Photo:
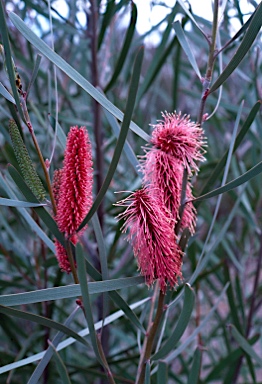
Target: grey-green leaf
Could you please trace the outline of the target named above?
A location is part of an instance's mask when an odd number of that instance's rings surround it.
[[[248,51],[252,45],[261,27],[262,23],[262,4],[261,2],[255,11],[254,15],[247,31],[244,36],[242,41],[234,55],[226,67],[211,87],[209,91],[209,94],[213,92],[222,85],[231,74],[238,66],[244,58]]]
[[[183,308],[175,328],[171,335],[164,345],[152,358],[152,360],[158,360],[164,358],[170,351],[174,349],[176,345],[182,336],[189,322],[194,307],[195,297],[193,289],[191,288],[189,284],[185,284],[185,294]]]

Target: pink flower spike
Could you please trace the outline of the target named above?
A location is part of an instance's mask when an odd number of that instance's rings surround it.
[[[55,240],[56,258],[57,258],[59,265],[62,271],[69,273],[71,272],[71,268],[69,260],[67,254],[66,250],[60,242],[56,239]],[[77,240],[76,236],[74,236],[71,243],[76,244]]]
[[[174,222],[169,213],[157,198],[148,194],[148,190],[144,188],[133,193],[125,199],[117,203],[118,206],[127,206],[126,210],[118,216],[118,220],[124,218],[125,222],[121,230],[125,233],[129,227],[130,231],[128,237],[133,246],[134,254],[137,257],[138,265],[142,275],[146,277],[146,283],[150,286],[158,278],[161,290],[165,293],[167,281],[172,289],[177,283],[178,277],[182,277],[181,269],[182,267],[182,259],[183,253],[176,242],[176,238],[174,232]]]
[[[91,145],[86,127],[79,127],[76,126],[71,128],[67,138],[67,142],[65,151],[64,166],[62,171],[58,199],[56,220],[60,231],[64,233],[69,238],[74,234],[86,215],[90,209],[92,204],[92,193],[93,177]]]
[[[206,143],[202,128],[193,122],[190,121],[189,116],[185,115],[181,118],[181,113],[161,113],[165,121],[159,121],[157,125],[153,125],[154,129],[152,133],[152,139],[151,141],[155,148],[173,156],[177,160],[187,169],[189,175],[191,175],[192,171],[198,172],[198,167],[196,163],[204,160],[203,153],[203,147]]]
[[[155,196],[162,201],[162,203],[168,210],[171,214],[176,224],[180,218],[179,215],[179,211],[181,200],[183,177],[184,167],[172,155],[153,147],[148,150],[145,156],[145,160],[141,162],[141,169],[144,175],[143,181],[148,187],[149,193]],[[196,211],[191,201],[185,205],[181,225],[181,229],[188,227],[192,235],[195,231],[196,217]],[[193,199],[190,182],[187,182],[186,199],[191,200]]]
[[[57,206],[59,201],[59,196],[61,184],[62,178],[63,169],[56,169],[53,174],[52,189],[54,197],[56,204]]]

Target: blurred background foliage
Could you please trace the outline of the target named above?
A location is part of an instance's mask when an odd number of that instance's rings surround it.
[[[157,6],[165,10],[165,16],[143,34],[139,34],[136,28],[137,19],[148,18],[142,8],[129,0],[109,1],[17,1],[2,1],[13,59],[25,91],[36,74],[27,99],[27,107],[44,159],[50,158],[54,142],[54,129],[56,118],[60,125],[50,173],[62,166],[64,136],[72,125],[86,125],[92,138],[95,176],[94,197],[98,193],[109,168],[115,148],[118,125],[111,121],[104,109],[64,71],[54,68],[53,64],[35,48],[14,25],[7,14],[12,11],[21,18],[31,30],[60,56],[88,81],[103,92],[116,107],[125,112],[127,96],[135,58],[139,48],[144,44],[144,57],[137,97],[132,119],[147,135],[151,132],[150,124],[161,118],[161,111],[180,111],[196,122],[199,112],[203,85],[191,65],[174,31],[173,22],[179,19],[201,74],[204,78],[208,61],[209,47],[203,34],[181,6],[192,12],[189,1],[150,1],[151,11]],[[151,368],[151,378],[146,377],[147,383],[262,383],[262,308],[262,288],[260,275],[262,255],[261,223],[262,219],[261,174],[241,186],[224,194],[217,213],[218,196],[198,203],[198,220],[196,235],[189,240],[183,267],[184,280],[175,292],[168,292],[167,302],[172,303],[162,325],[158,340],[165,342],[173,333],[183,306],[183,286],[194,275],[201,253],[206,261],[196,275],[192,285],[196,297],[192,315],[188,318],[186,331],[167,352],[159,364],[155,361]],[[238,131],[246,125],[248,131],[231,158],[227,181],[237,178],[262,160],[262,117],[257,102],[261,97],[261,32],[253,43],[234,72],[224,83],[221,98],[218,89],[207,98],[204,113],[211,114],[219,99],[219,104],[215,114],[203,124],[208,142],[206,160],[194,182],[194,194],[198,197],[206,184],[206,193],[221,185],[225,164],[211,183],[209,178],[226,151],[234,145],[233,130],[239,116]],[[0,285],[1,295],[35,291],[72,284],[72,278],[59,270],[54,253],[32,228],[23,209],[1,205],[0,210]],[[110,280],[138,275],[131,247],[120,233],[121,224],[113,218],[120,212],[113,204],[127,194],[116,191],[132,191],[140,186],[140,177],[132,163],[132,154],[123,153],[106,194],[98,210],[98,217],[102,230]],[[48,328],[26,315],[24,319],[1,309],[1,330],[0,359],[2,367],[38,353],[48,347],[48,340],[52,340],[56,332],[51,323]],[[103,329],[102,341],[109,363],[117,383],[134,383],[140,351],[141,332],[128,317],[120,317]],[[78,342],[55,355],[38,380],[43,383],[102,383],[107,381],[91,349]],[[13,117],[20,124],[29,153],[44,184],[44,177],[30,135],[13,104],[5,98],[1,87],[0,106],[0,160],[1,174],[0,197],[32,201],[22,194],[8,170],[8,163],[19,169],[12,147],[8,131],[8,120]],[[220,1],[220,9],[225,8],[219,27],[220,47],[224,46],[247,21],[260,1]],[[63,323],[74,310],[76,300],[65,294],[65,298],[28,304],[21,299],[16,309]],[[0,382],[16,383],[37,382],[33,375],[35,364],[26,363],[1,370]],[[88,227],[83,240],[84,249],[91,264],[100,271],[97,240],[93,222]],[[119,310],[119,305],[97,294],[91,297],[94,322]],[[129,305],[151,296],[153,291],[142,284],[118,291]],[[215,61],[213,76],[214,81],[233,56],[243,38],[242,32],[222,53],[220,67],[219,60]],[[141,134],[129,131],[128,142],[134,153],[141,156],[146,143]],[[27,209],[27,213],[50,240],[54,239],[52,229],[40,218],[37,210]],[[211,35],[213,21],[194,15],[195,20],[207,37]],[[3,56],[0,62],[0,80],[5,89],[12,92]],[[143,326],[147,327],[149,303],[144,303],[135,311]],[[77,332],[86,326],[83,314],[77,313],[70,326]],[[2,19],[1,42],[5,40]]]

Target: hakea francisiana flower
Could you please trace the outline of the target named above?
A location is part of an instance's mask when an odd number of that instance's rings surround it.
[[[64,233],[66,238],[70,240],[73,244],[77,244],[77,230],[90,209],[92,204],[92,193],[93,177],[91,144],[89,138],[88,133],[85,127],[79,127],[75,126],[70,129],[67,140],[64,158],[63,169],[59,170],[54,173],[53,188],[54,196],[57,206],[57,213],[55,219],[58,225],[59,230]],[[61,268],[69,273],[71,269],[64,247],[56,239],[56,245],[57,257]]]
[[[167,114],[163,114],[164,120],[155,125],[152,134],[151,143],[154,145],[149,149],[147,149],[144,158],[141,162],[141,169],[144,175],[144,183],[155,187],[150,192],[155,194],[158,190],[159,196],[163,203],[171,213],[176,222],[181,219],[181,229],[188,227],[192,235],[195,231],[196,217],[196,211],[191,201],[193,198],[190,181],[188,180],[186,188],[186,195],[185,197],[187,202],[184,209],[182,219],[179,216],[179,209],[181,202],[184,169],[190,177],[194,172],[197,173],[198,169],[197,162],[204,160],[203,153],[203,148],[205,141],[202,128],[190,121],[188,116],[181,117],[181,114]]]
[[[179,210],[181,203],[183,177],[184,167],[172,156],[156,148],[152,148],[147,153],[145,161],[141,162],[141,167],[144,174],[144,178],[143,180],[146,185],[154,186],[154,188],[149,188],[150,194],[157,195],[159,199],[161,199],[163,204],[169,211],[176,223],[180,219],[179,214]],[[188,181],[186,188],[186,198],[189,202],[185,205],[180,227],[183,231],[187,226],[192,235],[194,232],[196,221],[196,211],[191,201],[193,197],[190,184]]]
[[[143,188],[133,193],[125,199],[117,203],[117,206],[127,206],[126,210],[118,216],[118,219],[125,219],[122,229],[124,233],[130,228],[128,238],[133,247],[135,258],[137,256],[138,266],[148,285],[152,285],[155,280],[159,279],[160,288],[164,293],[168,282],[172,289],[177,283],[178,277],[182,277],[181,271],[183,254],[176,241],[176,237],[174,231],[174,221],[169,212],[156,197],[149,194],[147,188]]]

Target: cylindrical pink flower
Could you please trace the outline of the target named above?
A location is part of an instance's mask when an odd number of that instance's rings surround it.
[[[91,145],[86,127],[79,127],[76,126],[71,128],[67,138],[64,161],[64,165],[62,173],[58,199],[56,220],[60,231],[64,233],[69,238],[75,233],[90,209],[92,204],[92,193],[93,177]]]
[[[162,202],[164,206],[168,209],[176,223],[177,223],[180,218],[179,214],[179,210],[181,203],[182,189],[184,166],[180,164],[176,158],[169,154],[153,147],[147,153],[145,157],[145,161],[141,162],[142,167],[141,167],[144,174],[144,183],[150,186],[149,188],[150,194],[157,196]],[[191,201],[194,198],[193,197],[189,180],[186,187],[186,200],[190,201],[185,205],[181,223],[181,229],[188,227],[192,235],[194,233],[196,221],[196,211]]]
[[[181,229],[188,227],[192,235],[195,231],[196,217],[196,211],[191,201],[193,198],[190,181],[193,172],[198,172],[197,162],[204,160],[203,153],[203,148],[205,141],[202,128],[190,121],[188,116],[174,113],[172,114],[164,113],[163,116],[164,120],[155,125],[152,134],[152,138],[151,142],[153,146],[147,150],[143,161],[141,161],[141,169],[144,175],[143,182],[147,185],[152,186],[151,193],[158,193],[159,197],[170,212],[176,222],[181,219],[179,216],[179,210],[181,203],[182,187],[184,170],[186,170],[189,176],[186,188],[186,201],[181,222]]]
[[[77,230],[90,209],[92,204],[92,189],[93,181],[92,156],[91,145],[86,127],[79,127],[76,126],[71,128],[67,138],[64,161],[64,165],[63,169],[54,172],[53,182],[52,186],[55,200],[57,205],[57,213],[55,219],[61,232],[65,234],[66,238],[70,240],[73,244],[77,244]],[[55,241],[56,255],[61,269],[69,273],[71,269],[67,254],[65,249],[57,240]]]
[[[55,242],[56,256],[57,260],[62,271],[69,273],[71,272],[71,268],[70,264],[66,250],[60,242],[56,239],[55,238]],[[75,235],[74,238],[71,240],[73,244],[76,244],[77,240],[77,238]]]
[[[176,237],[174,231],[174,222],[169,212],[156,197],[149,195],[147,189],[144,188],[133,193],[128,197],[116,204],[119,206],[127,206],[126,210],[118,216],[118,219],[124,218],[125,222],[122,229],[125,233],[129,227],[129,233],[128,238],[133,246],[134,254],[138,262],[138,266],[148,285],[152,285],[155,280],[159,278],[160,288],[164,293],[168,282],[172,288],[176,285],[178,277],[181,277],[182,258],[183,254],[176,241]]]

